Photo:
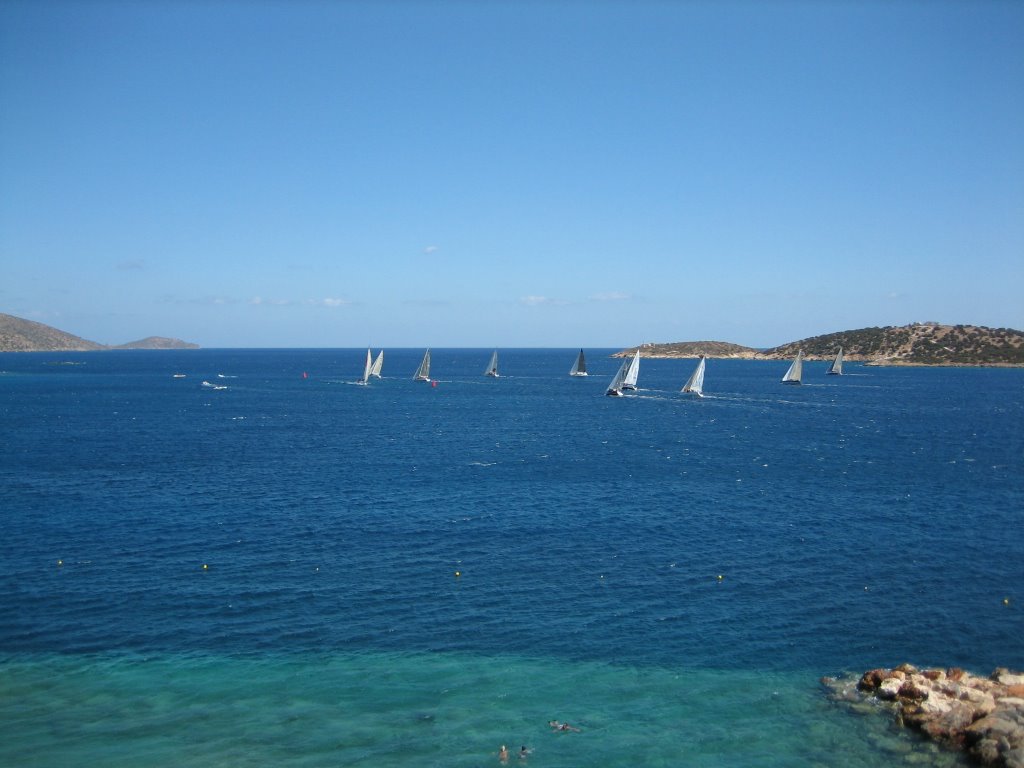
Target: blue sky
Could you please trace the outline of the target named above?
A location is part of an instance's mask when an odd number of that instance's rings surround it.
[[[3,2],[0,8],[0,309],[106,343],[166,334],[213,347],[494,346],[622,347],[646,341],[719,340],[762,347],[847,328],[926,321],[1024,327],[1024,2],[170,2]]]

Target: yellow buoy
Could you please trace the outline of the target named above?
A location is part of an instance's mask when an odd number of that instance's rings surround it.
[[[60,559],[57,562],[58,567],[63,565],[63,561],[64,560]]]
[[[725,577],[721,574],[720,573],[717,577],[717,578],[718,581],[722,581],[724,578]]]
[[[204,563],[202,567],[204,571],[208,569],[208,565]]]
[[[455,571],[454,574],[456,577],[460,577],[461,576],[461,572],[459,571]]]
[[[1003,600],[1003,604],[1007,606],[1010,604],[1010,599],[1008,598],[1004,598]]]

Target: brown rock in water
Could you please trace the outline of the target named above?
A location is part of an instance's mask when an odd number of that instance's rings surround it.
[[[929,697],[928,690],[917,686],[911,679],[902,684],[897,694],[897,699],[906,700],[910,702],[921,702]]]
[[[856,708],[858,698],[889,702],[897,723],[913,728],[945,747],[965,751],[980,764],[1000,768],[1024,768],[1024,676],[1005,669],[997,669],[989,678],[972,675],[959,668],[920,671],[908,663],[891,670],[877,669],[866,671],[854,687],[852,680],[823,679],[823,683],[833,692],[832,698]]]
[[[864,673],[858,685],[858,689],[866,691],[875,691],[887,677],[887,671],[882,669],[875,669]]]
[[[968,704],[961,702],[955,702],[945,714],[934,718],[926,719],[919,724],[920,729],[933,739],[949,747],[960,749],[964,746],[965,731],[975,720],[973,708]]]

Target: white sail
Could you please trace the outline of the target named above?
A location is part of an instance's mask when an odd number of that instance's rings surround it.
[[[381,350],[374,361],[369,373],[371,377],[381,378],[382,367],[384,354],[383,350]]]
[[[608,386],[606,390],[606,395],[611,396],[622,396],[622,391],[625,378],[631,362],[629,358],[625,358]]]
[[[843,353],[842,347],[840,347],[835,358],[827,371],[827,375],[842,375]]]
[[[640,355],[639,346],[633,357],[630,361],[622,385],[622,389],[636,390],[639,369]]]
[[[499,376],[498,371],[498,358],[497,351],[495,350],[485,371],[485,375],[497,378]]]
[[[370,349],[367,349],[364,371],[362,377],[358,382],[360,384],[366,385],[368,382],[372,366],[372,354]]]
[[[782,383],[793,384],[801,384],[802,372],[802,350],[799,350],[793,362],[782,379]]]
[[[587,376],[586,366],[583,349],[581,349],[569,373],[570,376]]]
[[[706,357],[702,355],[696,368],[681,390],[683,393],[696,393],[699,397],[703,397],[703,385],[705,370],[705,363]]]
[[[419,381],[430,381],[430,351],[428,347],[420,365],[414,375],[414,380]]]

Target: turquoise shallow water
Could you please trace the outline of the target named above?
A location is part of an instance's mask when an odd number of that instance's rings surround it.
[[[0,580],[0,765],[496,765],[499,744],[532,747],[531,765],[941,765],[954,759],[892,729],[885,717],[860,716],[827,701],[818,678],[906,661],[987,672],[996,666],[1024,667],[1024,525],[1024,372],[1016,370],[876,369],[850,365],[847,377],[824,377],[825,363],[807,363],[804,387],[781,386],[783,362],[709,361],[703,401],[678,394],[693,361],[643,361],[637,395],[613,400],[602,393],[618,362],[592,352],[592,378],[567,377],[576,350],[501,350],[502,379],[482,377],[491,350],[434,350],[435,387],[410,380],[423,350],[388,350],[383,381],[354,387],[366,350],[200,350],[184,352],[0,356],[0,481],[4,490]],[[578,724],[583,733],[551,734],[544,723],[553,718]]]
[[[527,745],[530,765],[789,766],[956,765],[956,759],[889,727],[883,715],[856,716],[828,702],[819,689],[801,675],[634,667],[592,662],[565,663],[523,658],[453,654],[372,654],[314,657],[130,656],[7,660],[0,675],[0,760],[6,765],[205,766],[497,766],[497,750],[504,742],[514,754]],[[553,718],[581,727],[580,733],[555,733],[545,724]]]

